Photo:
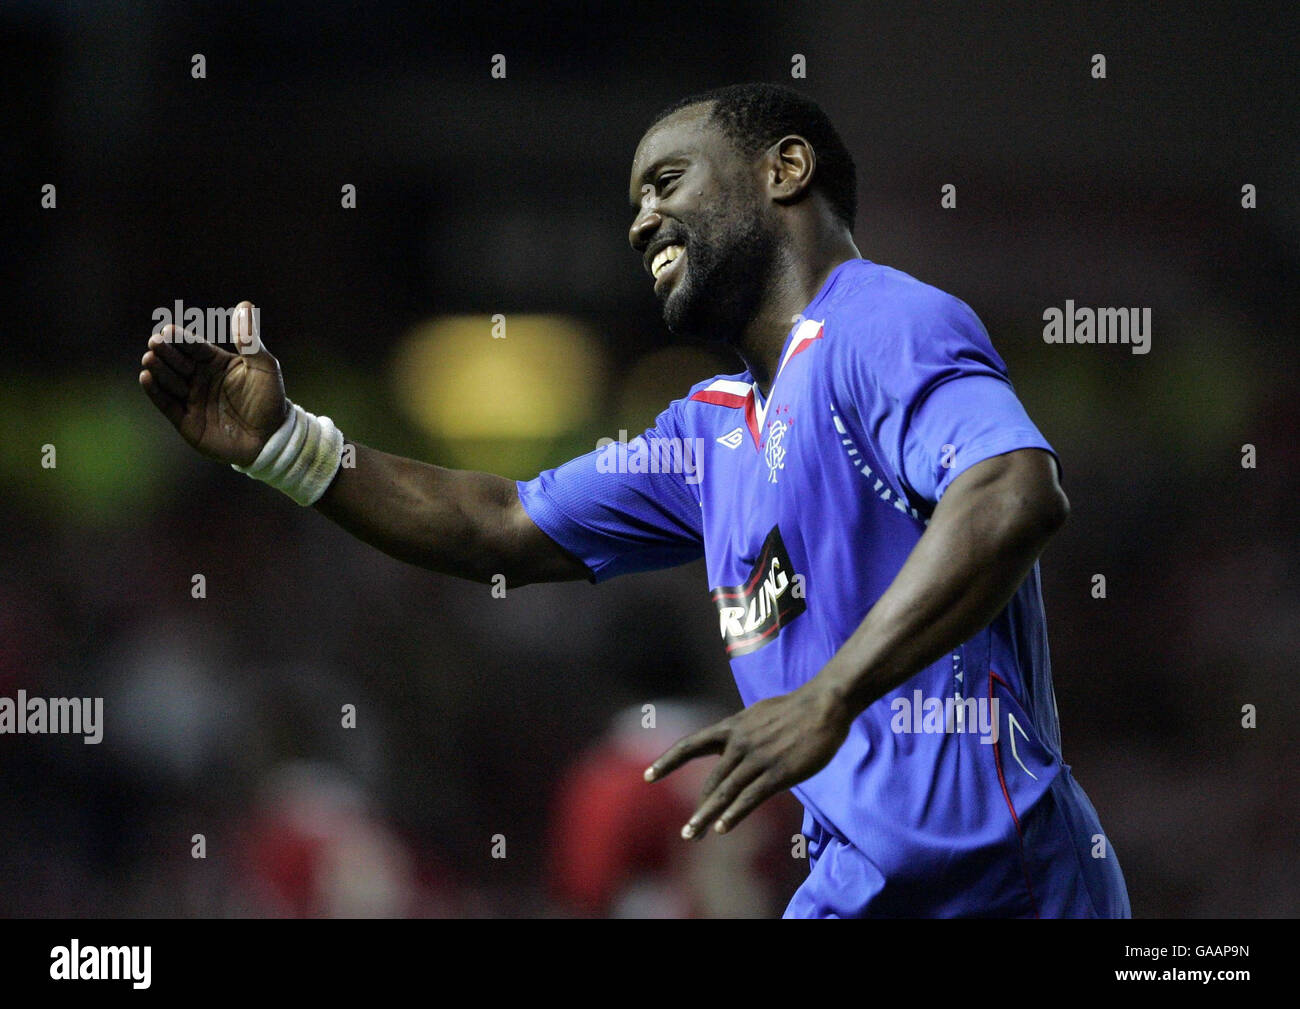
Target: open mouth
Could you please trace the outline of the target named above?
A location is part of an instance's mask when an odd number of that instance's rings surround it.
[[[657,253],[651,263],[651,271],[655,280],[654,289],[657,293],[663,284],[682,270],[681,263],[685,256],[685,247],[679,244],[667,245]]]

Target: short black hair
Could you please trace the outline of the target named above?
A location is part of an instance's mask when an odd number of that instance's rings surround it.
[[[704,103],[713,104],[708,122],[720,126],[743,156],[755,158],[784,135],[797,134],[809,141],[815,153],[816,165],[812,186],[823,193],[838,218],[852,231],[857,209],[856,168],[851,155],[833,124],[819,105],[793,89],[769,83],[754,82],[721,87],[682,98],[660,111],[646,128],[646,133],[666,117],[688,106]]]

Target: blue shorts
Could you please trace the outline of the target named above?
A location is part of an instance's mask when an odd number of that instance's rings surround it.
[[[828,832],[806,812],[804,823],[811,873],[791,899],[784,918],[959,917],[1125,918],[1132,916],[1123,873],[1091,803],[1065,765],[1036,803],[1015,820],[1008,810],[1006,834],[1000,844],[936,859],[933,851],[918,852],[917,871],[904,878],[886,879],[869,856],[843,838]]]

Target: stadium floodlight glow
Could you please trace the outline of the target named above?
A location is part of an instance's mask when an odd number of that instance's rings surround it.
[[[513,314],[443,316],[417,326],[404,338],[391,364],[391,376],[400,407],[411,421],[425,433],[443,440],[540,439],[573,432],[591,421],[602,397],[602,381],[606,370],[604,351],[581,322],[563,315]]]

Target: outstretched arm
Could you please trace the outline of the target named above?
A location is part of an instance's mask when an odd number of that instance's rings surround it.
[[[356,445],[355,467],[339,468],[329,486],[315,502],[316,509],[359,538],[397,558],[447,574],[487,582],[496,574],[504,574],[508,584],[588,578],[589,570],[538,529],[521,506],[513,481],[494,475],[440,468]],[[243,301],[232,318],[232,352],[171,326],[150,337],[138,379],[146,394],[191,446],[216,461],[248,467],[290,415],[278,361],[266,350],[254,328],[253,305]]]
[[[586,579],[590,574],[587,567],[564,551],[536,526],[521,505],[514,481],[486,473],[446,469],[356,445],[356,468],[341,469],[315,508],[352,534],[393,557],[433,570],[487,583],[494,574],[504,574],[510,587],[534,582]]]
[[[987,459],[958,476],[936,506],[928,526],[895,579],[823,670],[796,691],[761,701],[735,715],[676,743],[646,770],[646,780],[655,781],[693,758],[707,754],[722,754],[703,787],[701,803],[682,832],[685,837],[702,836],[710,823],[719,833],[731,828],[765,799],[812,776],[829,762],[845,739],[853,719],[876,700],[985,627],[1005,607],[1069,511],[1050,453],[1026,448]]]

